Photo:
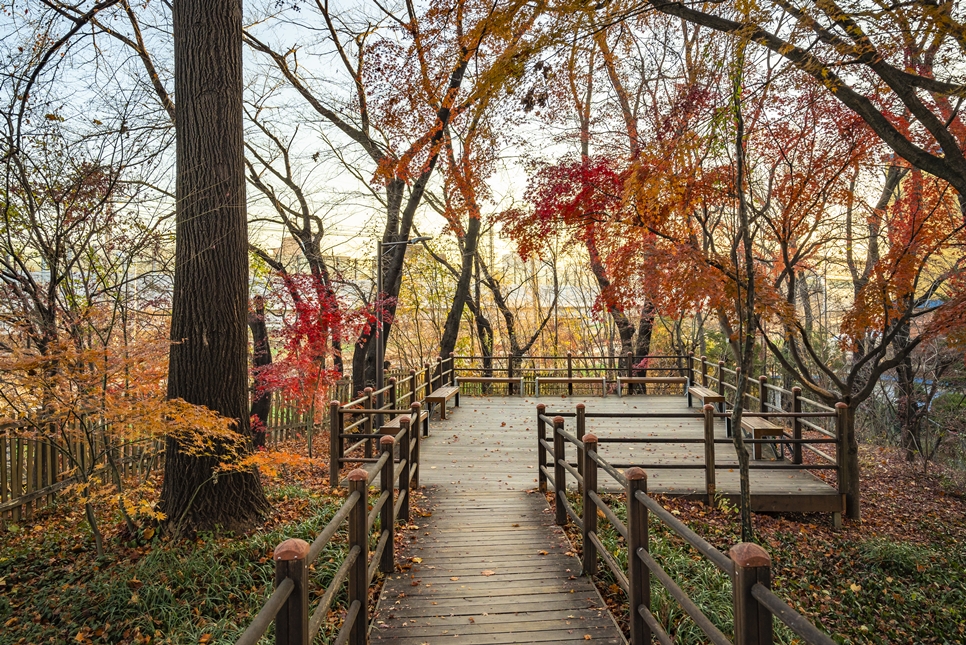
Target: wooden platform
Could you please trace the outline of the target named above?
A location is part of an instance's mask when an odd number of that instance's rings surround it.
[[[465,397],[447,420],[434,421],[431,434],[421,445],[421,480],[428,498],[429,517],[414,517],[416,539],[402,547],[401,560],[411,562],[411,570],[391,575],[384,586],[370,636],[372,642],[411,645],[440,642],[509,644],[538,642],[571,643],[593,642],[624,643],[623,638],[590,580],[580,576],[580,564],[561,530],[555,526],[544,497],[537,492],[536,403],[544,403],[549,412],[573,412],[578,401],[586,404],[588,412],[688,412],[684,396],[570,397]],[[841,499],[834,489],[807,471],[751,471],[752,501],[755,510],[841,511]],[[703,437],[702,419],[663,419],[659,420],[587,419],[587,430],[600,436],[658,436]],[[702,445],[601,445],[600,452],[612,462],[704,462]],[[699,470],[649,470],[649,491],[704,499],[704,473]],[[738,491],[737,458],[731,445],[717,445],[717,487],[723,495],[736,500]],[[724,422],[719,422],[715,435],[724,439]]]

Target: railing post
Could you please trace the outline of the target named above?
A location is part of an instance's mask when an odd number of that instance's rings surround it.
[[[582,541],[583,559],[583,575],[592,576],[596,574],[598,557],[596,547],[590,538],[590,534],[597,532],[597,517],[596,506],[590,496],[591,491],[597,493],[597,463],[589,457],[589,453],[597,451],[597,437],[592,434],[584,435],[584,448],[580,462],[582,468],[584,480],[582,501],[583,515]]]
[[[771,560],[769,555],[761,546],[751,543],[741,543],[731,548],[729,555],[735,565],[735,574],[733,582],[733,605],[735,640],[735,645],[772,645],[773,639],[772,614],[753,597],[752,588],[759,583],[770,589],[771,569]]]
[[[724,396],[725,392],[724,383],[724,366],[725,364],[723,360],[719,360],[717,370],[717,391],[719,395]],[[722,409],[721,411],[723,412],[726,410]]]
[[[290,578],[295,584],[294,590],[276,615],[275,621],[276,645],[309,645],[308,627],[309,615],[308,588],[308,569],[306,562],[310,548],[308,543],[300,539],[293,538],[280,543],[275,549],[273,555],[275,566],[275,587],[279,586],[285,579]]]
[[[389,496],[385,504],[380,511],[380,518],[381,530],[388,533],[387,543],[380,560],[380,571],[384,573],[392,573],[394,569],[394,486],[393,476],[394,466],[393,454],[395,439],[387,434],[380,439],[381,454],[388,453],[388,457],[380,472],[380,494],[388,492]]]
[[[837,483],[838,490],[840,497],[844,502],[843,507],[848,508],[848,479],[859,475],[850,472],[847,455],[848,448],[847,431],[848,417],[848,404],[838,401],[835,405],[836,419],[836,449]],[[841,520],[841,514],[833,514],[833,522],[836,528],[840,528]]]
[[[707,357],[703,355],[700,357],[701,365],[701,383],[702,387],[707,387],[708,383],[708,370]]]
[[[410,406],[417,401],[417,395],[416,397],[417,387],[417,373],[415,369],[411,368],[409,372],[410,376],[410,383],[409,404]]]
[[[637,492],[647,495],[647,475],[641,468],[633,467],[625,472],[627,484],[626,495],[628,542],[629,621],[630,631],[630,645],[650,645],[652,638],[650,628],[644,620],[639,610],[642,606],[650,611],[651,602],[650,583],[650,572],[641,558],[637,555],[639,550],[649,551],[648,528],[648,508],[636,498]]]
[[[329,405],[330,445],[330,461],[329,466],[330,488],[333,490],[337,488],[339,484],[339,474],[341,462],[343,444],[341,436],[342,432],[342,415],[340,410],[341,404],[338,400],[332,400]]]
[[[360,607],[350,631],[348,642],[351,645],[366,645],[368,626],[368,530],[367,522],[368,510],[367,484],[369,474],[362,469],[355,469],[348,474],[349,496],[358,491],[361,497],[359,501],[351,510],[348,519],[348,548],[351,550],[357,546],[361,551],[348,572],[348,596],[347,601],[349,608],[355,602],[360,602]]]
[[[694,352],[690,351],[688,357],[687,365],[688,373],[688,383],[692,385],[695,381],[694,376]]]
[[[546,438],[546,424],[543,418],[546,411],[546,405],[541,403],[537,405],[537,434],[538,472],[538,489],[545,494],[547,490],[547,478],[544,469],[547,463],[546,458],[547,458],[546,449],[544,445]]]
[[[411,404],[410,408],[411,412],[410,421],[411,425],[415,424],[417,435],[420,431],[420,424],[422,435],[425,437],[429,435],[429,419],[428,414],[423,420],[421,412],[421,403],[416,402]]]
[[[586,413],[585,404],[579,403],[576,407],[576,438],[582,441],[584,437],[586,429]],[[583,476],[583,465],[584,461],[583,456],[583,450],[578,449],[578,455],[577,464],[578,472]],[[582,490],[578,481],[578,493]]]
[[[449,356],[450,368],[449,373],[450,371],[449,385],[453,386],[455,383],[456,374],[455,371],[455,352],[450,352]]]
[[[793,438],[797,442],[793,444],[792,451],[792,463],[797,464],[802,464],[802,444],[800,442],[802,438],[802,423],[800,417],[796,416],[793,419]],[[799,415],[802,411],[801,392],[801,387],[796,386],[792,388],[792,412]]]
[[[558,431],[563,429],[564,425],[563,417],[558,416],[553,419],[554,427],[553,441],[554,449],[554,467],[555,523],[560,526],[565,526],[567,522],[567,512],[561,497],[566,498],[566,471],[562,464],[566,455],[564,438]]]
[[[568,379],[573,379],[573,371],[572,352],[567,351],[567,375]],[[571,381],[568,385],[568,395],[573,396],[573,384]]]
[[[391,377],[388,382],[389,388],[389,396],[388,409],[397,409],[397,380],[395,377]]]
[[[767,412],[767,399],[768,393],[767,389],[768,377],[762,374],[759,378],[759,404],[760,412]]]
[[[406,436],[408,441],[407,446],[410,455],[409,459],[411,466],[415,467],[415,475],[411,476],[410,481],[410,489],[417,489],[419,485],[420,467],[420,434],[418,420],[416,415],[416,425],[412,423],[412,417],[408,418],[402,417],[400,424],[402,428],[407,429]],[[415,413],[418,415],[418,409]],[[411,468],[410,472],[414,472]]]
[[[714,406],[711,404],[705,404],[703,408],[704,416],[705,462],[705,471],[707,502],[709,506],[713,507],[716,488],[715,455],[714,430]]]
[[[738,401],[739,385],[743,376],[740,366],[736,366],[735,371],[735,392],[734,407],[738,406]],[[744,409],[748,409],[747,408],[744,396],[740,402]],[[745,385],[745,395],[747,395],[747,382],[743,385]]]
[[[507,377],[512,380],[513,377],[513,365],[512,356],[508,354],[507,359]],[[508,395],[513,397],[513,386],[512,382],[508,382]],[[521,396],[524,394],[521,390]]]
[[[373,388],[367,387],[364,391],[364,395],[366,399],[365,405],[367,409],[374,409],[375,405],[375,399],[373,395]],[[373,433],[373,414],[365,414],[366,418],[363,427],[365,433],[369,434]],[[364,445],[364,455],[367,459],[372,457],[372,440],[366,438]]]
[[[631,352],[627,352],[626,357],[626,377],[633,377],[633,356]]]
[[[405,500],[400,509],[398,518],[408,524],[410,517],[410,503],[411,499],[410,490],[410,475],[412,462],[410,452],[409,422],[405,417],[400,420],[401,435],[403,443],[400,446],[399,452],[400,456],[400,464],[404,458],[406,462],[405,467],[400,468],[398,479],[399,496],[405,495]]]
[[[424,394],[423,399],[432,392],[432,378],[431,367],[428,362],[424,362],[424,383],[425,387]]]

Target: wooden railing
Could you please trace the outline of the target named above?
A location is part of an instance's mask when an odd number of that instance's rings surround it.
[[[402,378],[390,377],[388,385],[378,390],[366,387],[363,396],[344,403],[334,400],[329,405],[330,469],[330,485],[334,488],[338,486],[340,469],[347,464],[373,462],[373,443],[385,434],[380,431],[386,420],[401,415],[412,415],[415,419],[413,426],[419,428],[420,414],[431,412],[425,404],[425,399],[437,388],[453,383],[453,357],[439,359],[433,364],[425,363],[420,370],[410,369],[408,376]],[[427,434],[425,424],[423,434]]]
[[[651,610],[651,574],[657,579],[713,644],[721,645],[769,645],[774,643],[773,616],[810,645],[831,645],[835,642],[771,591],[771,558],[764,549],[753,543],[738,543],[725,555],[690,529],[647,494],[647,476],[642,468],[634,466],[622,474],[618,470],[622,465],[609,462],[598,453],[599,439],[593,434],[578,435],[566,431],[564,415],[547,416],[545,406],[539,405],[537,422],[540,487],[545,492],[549,486],[554,492],[555,522],[563,527],[571,520],[581,533],[583,575],[595,575],[600,562],[604,563],[628,599],[631,645],[650,644],[654,638],[665,645],[674,642]],[[653,557],[649,550],[649,513],[653,515],[701,554],[732,581],[733,639],[724,634]],[[598,512],[624,540],[628,550],[627,567],[623,568],[602,542],[598,528]],[[610,477],[624,489],[627,523],[622,521],[601,494],[597,476],[602,473]],[[575,480],[582,502],[579,513],[567,496],[568,475]],[[571,462],[567,455],[568,444],[576,448],[577,464]],[[547,427],[552,428],[552,441],[547,440]],[[553,462],[546,462],[547,455],[553,455]]]
[[[703,436],[699,438],[646,436],[634,437],[600,437],[597,442],[608,444],[645,444],[701,445],[704,459],[683,462],[662,460],[651,462],[619,463],[610,464],[615,469],[638,467],[646,469],[700,470],[704,471],[706,501],[712,505],[717,492],[716,471],[722,469],[733,469],[735,464],[716,464],[715,445],[733,445],[733,440],[714,436],[714,418],[730,418],[730,413],[716,412],[712,404],[705,405],[700,412],[621,413],[601,413],[587,412],[585,404],[577,404],[575,412],[552,413],[554,417],[574,419],[574,433],[570,435],[561,429],[562,436],[572,436],[576,442],[581,442],[586,432],[587,419],[623,419],[636,421],[678,419],[702,420]],[[762,439],[746,438],[744,442],[747,446],[788,444],[800,456],[802,447],[810,449],[813,445],[834,445],[836,449],[834,457],[818,449],[814,450],[823,460],[819,463],[803,463],[801,459],[787,463],[779,461],[751,461],[749,468],[755,470],[791,471],[808,470],[831,470],[837,474],[841,472],[844,452],[840,437],[802,437],[800,431],[793,437],[786,436]],[[808,419],[817,420],[839,417],[839,424],[845,409],[843,403],[833,412],[745,412],[746,418],[789,419],[797,428]],[[538,445],[538,463],[546,464],[546,447],[541,433]],[[547,469],[544,465],[537,474],[541,488],[545,487]],[[543,433],[540,418],[547,419],[542,403],[538,408],[538,432]],[[843,492],[844,482],[838,477],[839,493]],[[582,462],[578,461],[571,465],[580,469]]]
[[[618,376],[674,375],[687,377],[693,383],[693,356],[667,355],[636,356],[632,355],[577,356],[570,353],[564,356],[453,356],[453,369],[456,376],[523,378],[525,395],[534,395],[537,377],[565,377],[571,379],[585,377],[604,378],[610,383],[615,383]],[[562,385],[569,395],[573,395],[575,385],[571,383]],[[489,393],[488,384],[477,384],[479,393]]]
[[[372,461],[369,471],[356,468],[347,475],[348,497],[311,545],[300,539],[289,539],[278,545],[274,551],[275,573],[275,589],[235,645],[256,645],[274,622],[276,645],[306,645],[314,640],[343,583],[347,581],[347,596],[344,621],[333,642],[366,645],[369,617],[368,604],[369,590],[377,571],[390,574],[395,569],[394,528],[397,519],[408,523],[410,516],[410,489],[417,487],[419,431],[406,416],[400,422],[401,430],[394,436],[382,435],[379,442],[380,456]],[[348,527],[348,542],[344,557],[313,611],[309,611],[309,572],[312,565],[326,546],[344,525]],[[378,496],[369,508],[368,486],[378,478]],[[378,519],[379,527],[377,545],[370,555],[369,544]],[[398,457],[393,458],[398,444]]]

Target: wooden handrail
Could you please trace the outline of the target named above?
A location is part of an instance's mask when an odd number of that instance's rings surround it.
[[[541,491],[550,483],[555,493],[555,522],[563,527],[571,518],[582,534],[582,575],[595,575],[600,561],[605,564],[629,599],[630,645],[645,645],[655,637],[662,643],[670,641],[666,632],[651,612],[651,574],[657,579],[703,632],[710,643],[722,645],[770,645],[775,642],[770,617],[775,616],[811,645],[831,645],[833,641],[769,590],[771,558],[758,545],[739,543],[726,555],[698,535],[648,495],[646,472],[638,467],[631,467],[622,475],[597,452],[599,438],[591,433],[578,438],[565,430],[565,419],[562,415],[548,416],[545,405],[539,405],[537,418],[538,462]],[[700,609],[677,583],[648,552],[648,517],[651,513],[727,575],[733,584],[734,640],[730,640]],[[597,530],[598,511],[624,539],[628,547],[627,570],[622,569],[601,542]],[[598,471],[608,473],[624,488],[627,517],[626,525],[598,494]],[[566,477],[569,472],[582,486],[582,514],[567,499]],[[566,451],[569,444],[577,448],[582,477],[570,464]],[[714,416],[711,404],[704,407],[706,438]],[[546,439],[547,426],[553,429],[552,446]],[[714,466],[712,461],[706,468],[713,473]],[[552,462],[548,463],[548,452],[552,452]],[[708,492],[714,492],[712,481]]]
[[[390,573],[395,569],[394,530],[395,521],[409,521],[409,490],[414,484],[413,475],[418,473],[418,425],[410,426],[407,417],[400,421],[401,429],[397,436],[383,436],[380,441],[380,455],[369,471],[358,468],[349,473],[347,479],[349,494],[342,505],[311,546],[301,540],[286,540],[275,549],[276,589],[235,645],[254,645],[274,621],[277,645],[303,645],[314,640],[342,583],[348,580],[347,609],[345,619],[336,640],[357,645],[366,645],[368,629],[368,594],[376,572]],[[308,610],[309,593],[307,570],[343,525],[348,525],[348,548],[344,558],[311,616]],[[379,486],[379,495],[371,511],[368,507],[368,487],[377,478]],[[377,517],[381,528],[377,544],[370,557],[369,542]],[[400,461],[394,462],[394,449],[398,439],[400,447]],[[398,498],[394,493],[397,479],[399,486]]]

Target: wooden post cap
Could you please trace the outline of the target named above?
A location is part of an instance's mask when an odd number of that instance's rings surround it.
[[[557,416],[553,418],[553,421],[555,425],[562,425],[564,422],[564,418],[561,416]]]
[[[767,551],[758,544],[750,543],[739,543],[731,548],[729,552],[729,557],[734,561],[737,566],[746,568],[763,567],[770,567],[771,563],[771,558]]]
[[[306,541],[295,538],[291,538],[284,541],[275,547],[272,558],[276,561],[289,561],[303,559],[307,558],[310,549],[310,545]]]
[[[713,412],[715,408],[713,404],[709,403],[704,405],[702,409],[706,412],[710,411]]]
[[[390,377],[389,379],[389,383],[391,384],[395,384],[397,380],[396,377]]]
[[[625,476],[628,481],[632,481],[647,480],[647,475],[645,471],[641,468],[637,467],[632,467],[625,471]]]
[[[400,426],[409,426],[411,421],[409,416],[402,416],[400,419]]]
[[[595,443],[599,442],[597,436],[591,433],[592,434],[588,434],[584,435],[583,440],[584,443]]]
[[[584,403],[578,403],[575,407],[579,410],[584,410],[586,406],[585,405]]]
[[[702,361],[706,361],[707,360],[707,356],[705,355],[703,355],[700,357]]]
[[[735,372],[738,373],[742,372],[740,366],[739,366],[735,368]]]
[[[371,387],[367,387],[364,389],[364,393],[368,395],[369,394],[373,391],[373,388]]]
[[[802,391],[800,387],[796,386],[794,386],[791,391],[792,391],[793,394],[798,394],[800,395]]]
[[[415,402],[410,405],[411,409],[418,411],[421,409],[421,402]]]
[[[368,480],[368,472],[365,470],[360,468],[356,468],[347,475],[347,479],[349,482],[366,481]]]
[[[542,403],[536,405],[538,412],[539,413],[543,413],[546,409],[546,405]]]
[[[392,446],[395,441],[394,437],[390,435],[385,435],[380,438],[380,444],[386,446],[384,445]]]
[[[768,378],[766,375],[760,375],[759,377],[759,381],[762,382],[767,382]]]
[[[844,409],[848,408],[848,404],[840,401],[835,404],[835,408],[838,410]]]
[[[572,352],[568,351],[567,354],[568,357],[572,357]]]

